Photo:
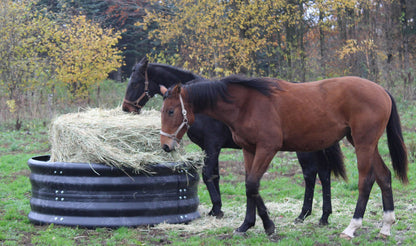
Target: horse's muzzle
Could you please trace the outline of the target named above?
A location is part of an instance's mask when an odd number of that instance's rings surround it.
[[[164,144],[162,148],[163,150],[167,152],[171,152],[173,150],[166,144]]]
[[[169,152],[176,150],[179,146],[179,142],[173,139],[168,139],[168,141],[163,141],[161,138],[161,147],[164,151]],[[163,136],[162,138],[164,138]]]
[[[136,107],[133,105],[129,104],[125,102],[124,101],[122,105],[122,109],[124,112],[133,113],[140,114],[141,108]]]

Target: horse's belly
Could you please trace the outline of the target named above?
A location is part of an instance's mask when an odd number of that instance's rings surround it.
[[[293,143],[284,143],[281,149],[281,151],[299,151],[303,152],[316,151],[324,149],[329,147],[333,145],[336,141],[334,142],[330,142],[323,140],[322,140],[316,139],[318,140],[313,140],[306,142],[300,142],[300,141]]]
[[[347,133],[348,129],[344,130],[330,130],[323,132],[310,132],[303,134],[297,134],[293,136],[286,136],[283,140],[281,151],[314,151],[321,150],[327,148],[331,146],[343,138]]]

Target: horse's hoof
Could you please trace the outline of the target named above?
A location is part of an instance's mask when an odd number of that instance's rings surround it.
[[[321,226],[325,226],[329,225],[328,221],[326,220],[322,220],[322,218],[319,222],[320,227]]]
[[[236,236],[240,236],[245,237],[247,236],[246,232],[241,232],[237,230],[239,229],[237,229],[232,233]]]
[[[386,234],[379,233],[379,238],[386,239],[390,238],[389,237],[389,235],[384,235]]]
[[[304,222],[304,220],[303,219],[298,217],[298,219],[297,217],[294,221],[295,224],[299,224]]]
[[[219,212],[214,212],[212,209],[208,214],[209,216],[213,216],[217,218],[218,219],[219,219],[223,218],[224,214],[224,212],[220,210]]]
[[[218,212],[216,215],[213,215],[218,219],[222,219],[224,215],[223,211]]]
[[[340,236],[340,238],[348,240],[351,240],[353,238],[348,235],[344,233],[341,233]]]
[[[269,236],[275,233],[275,226],[273,222],[267,229],[265,229],[266,234]]]

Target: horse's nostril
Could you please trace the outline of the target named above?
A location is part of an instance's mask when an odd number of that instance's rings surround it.
[[[164,151],[169,152],[171,151],[170,147],[166,144],[164,144],[162,148],[163,148]]]

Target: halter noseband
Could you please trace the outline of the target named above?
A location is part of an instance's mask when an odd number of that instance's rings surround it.
[[[149,99],[151,98],[148,87],[149,87],[149,84],[147,71],[145,71],[145,83],[144,81],[145,86],[144,91],[138,99],[134,101],[130,101],[124,98],[123,101],[124,102],[127,104],[131,105],[139,109],[140,109],[144,106],[140,105],[139,106],[139,102],[145,97],[147,97]]]
[[[180,142],[180,139],[177,138],[177,134],[182,130],[182,128],[186,126],[188,129],[190,126],[188,122],[187,113],[187,112],[184,106],[183,100],[180,94],[179,93],[179,97],[181,105],[183,120],[181,124],[175,132],[176,133],[171,134],[164,132],[161,130],[160,129],[160,134],[164,136],[166,136],[172,139],[178,143]]]

